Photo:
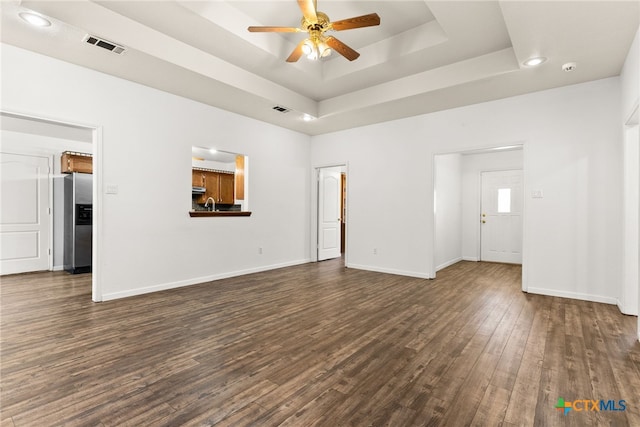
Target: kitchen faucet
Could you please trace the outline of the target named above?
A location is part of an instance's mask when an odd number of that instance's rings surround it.
[[[212,203],[210,211],[215,211],[215,202],[213,198],[209,196],[205,203],[204,207],[206,208],[209,207],[209,201],[213,202]]]

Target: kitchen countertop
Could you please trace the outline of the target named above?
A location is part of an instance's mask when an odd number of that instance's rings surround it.
[[[250,216],[252,212],[248,211],[189,211],[190,217],[215,217]]]

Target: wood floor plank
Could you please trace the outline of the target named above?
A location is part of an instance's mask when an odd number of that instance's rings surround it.
[[[539,393],[539,386],[545,354],[547,350],[546,345],[550,319],[550,314],[552,298],[528,296],[529,303],[535,305],[534,319],[529,332],[521,361],[511,393],[504,422],[515,425],[534,425]]]
[[[629,378],[634,378],[640,374],[630,357],[630,353],[638,351],[638,342],[628,332],[632,329],[627,329],[627,333],[623,332],[626,327],[622,324],[633,317],[629,316],[620,316],[610,307],[604,307],[596,306],[595,314],[598,321],[598,331],[605,344],[607,359],[612,371],[615,389],[605,389],[601,391],[604,399],[627,400],[627,410],[620,414],[620,418],[626,418],[626,425],[635,426],[640,425],[640,384],[636,381],[628,381]]]
[[[640,425],[640,345],[637,341],[635,318],[621,315],[615,306],[522,293],[520,265],[461,262],[438,272],[438,279],[429,280],[349,269],[339,259],[269,271],[103,303],[91,303],[91,275],[71,275],[59,271],[1,277],[0,288],[0,419],[3,426],[63,425],[68,426],[268,426],[289,425],[348,426],[501,425],[505,426],[606,425]],[[564,415],[553,407],[559,399],[623,399],[628,402],[626,411],[575,412]]]

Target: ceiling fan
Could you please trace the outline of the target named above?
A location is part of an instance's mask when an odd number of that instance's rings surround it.
[[[326,14],[317,10],[317,0],[297,0],[303,15],[301,23],[301,28],[289,27],[259,26],[248,26],[248,32],[309,32],[309,37],[301,41],[287,59],[287,62],[296,62],[304,54],[310,59],[317,59],[330,55],[332,49],[350,61],[357,59],[360,54],[333,36],[326,36],[325,32],[331,30],[340,31],[371,26],[380,25],[380,17],[375,13],[332,22]]]

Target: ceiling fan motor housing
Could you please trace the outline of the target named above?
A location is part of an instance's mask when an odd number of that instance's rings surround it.
[[[301,23],[301,28],[303,28],[310,32],[313,31],[317,31],[324,32],[330,29],[330,20],[328,16],[322,12],[318,11],[316,12],[317,18],[317,22],[313,23],[307,20],[307,18],[303,16]]]

